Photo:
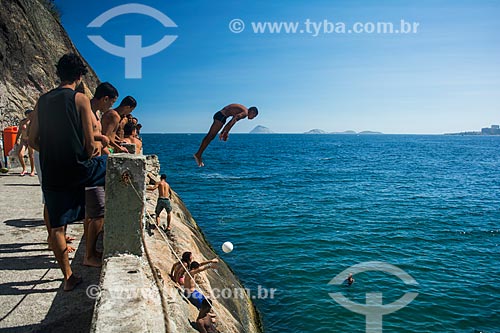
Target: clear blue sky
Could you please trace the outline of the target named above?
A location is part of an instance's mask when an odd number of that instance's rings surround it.
[[[479,0],[460,1],[420,0],[408,1],[336,0],[238,1],[164,1],[138,0],[134,2],[152,6],[165,14],[177,24],[177,28],[167,28],[153,18],[135,13],[112,18],[100,28],[87,28],[92,20],[108,9],[132,2],[113,0],[66,1],[58,0],[63,24],[76,46],[96,71],[102,81],[109,81],[117,87],[121,97],[132,95],[138,99],[137,116],[143,125],[143,132],[207,132],[213,113],[232,102],[258,106],[261,113],[253,121],[243,120],[234,128],[234,132],[247,132],[257,125],[267,126],[277,133],[305,132],[316,127],[327,131],[362,130],[375,130],[387,133],[439,133],[472,130],[500,122],[500,2]],[[389,21],[399,25],[400,20],[419,22],[418,34],[322,34],[316,37],[306,34],[254,34],[250,22],[278,21],[303,22],[307,19],[317,22],[366,22]],[[142,79],[125,79],[124,59],[106,53],[91,42],[86,35],[101,35],[112,44],[124,45],[124,35],[142,35],[144,46],[154,44],[165,35],[178,35],[177,40],[160,53],[143,59]],[[247,27],[237,35],[229,30],[229,22],[236,18],[242,19]]]

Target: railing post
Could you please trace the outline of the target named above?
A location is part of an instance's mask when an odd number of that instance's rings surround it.
[[[146,157],[142,155],[136,155],[124,153],[110,155],[108,158],[106,176],[105,215],[105,231],[103,240],[105,257],[116,254],[127,253],[142,256],[142,226],[145,204]]]

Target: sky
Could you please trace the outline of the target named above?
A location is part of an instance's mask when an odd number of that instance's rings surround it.
[[[62,23],[76,46],[98,75],[101,81],[109,81],[118,88],[121,98],[131,94],[139,101],[135,114],[143,125],[142,133],[202,133],[208,130],[214,113],[231,102],[259,108],[259,116],[252,120],[242,120],[234,127],[233,132],[246,133],[259,124],[279,133],[300,133],[319,128],[328,132],[372,130],[390,134],[434,134],[478,130],[500,122],[500,2],[480,0],[461,1],[427,0],[410,1],[332,0],[170,1],[137,0],[131,1],[103,0],[55,0],[62,13]],[[178,36],[169,46],[158,52],[142,58],[131,67],[142,71],[140,78],[126,78],[124,56],[112,55],[89,40],[89,35],[99,35],[109,43],[123,47],[126,35],[142,36],[142,47],[153,45],[166,36]],[[99,27],[88,27],[92,21],[106,11],[127,4],[145,5],[167,16],[173,22],[165,24],[159,18],[139,13],[124,13],[101,23]],[[414,33],[340,33],[353,28],[356,22],[372,24],[391,22],[397,31],[401,21],[419,23]],[[298,22],[296,33],[255,31],[256,24],[266,22]],[[328,33],[329,23],[336,24],[337,33]],[[236,18],[244,22],[244,30],[235,34],[242,26]],[[132,47],[127,53],[128,61],[134,53]]]

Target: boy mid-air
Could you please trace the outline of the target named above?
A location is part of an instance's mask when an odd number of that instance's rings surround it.
[[[254,119],[258,114],[258,109],[254,107],[247,108],[240,104],[231,104],[226,106],[221,110],[214,114],[213,118],[213,122],[208,133],[202,141],[198,151],[193,155],[199,167],[204,166],[202,155],[204,151],[210,143],[222,128],[219,138],[224,141],[227,141],[229,132],[236,122],[240,120],[248,117],[249,120]],[[233,118],[224,126],[228,117],[232,117]]]

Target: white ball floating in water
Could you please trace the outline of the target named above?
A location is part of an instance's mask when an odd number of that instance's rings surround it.
[[[233,244],[230,242],[226,242],[222,245],[222,249],[225,253],[229,253],[232,252],[233,248]]]

